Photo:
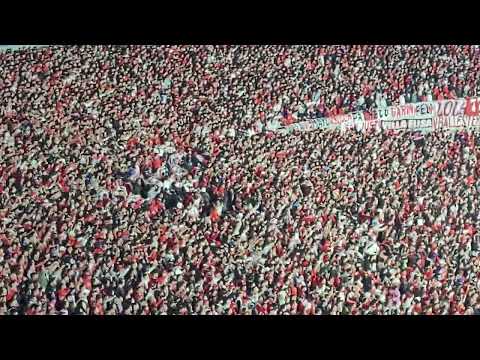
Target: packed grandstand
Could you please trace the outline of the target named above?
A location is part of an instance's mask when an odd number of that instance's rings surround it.
[[[480,195],[480,126],[477,102],[480,65],[479,46],[418,45],[228,46],[55,46],[0,52],[0,314],[203,314],[301,314],[310,315],[333,314],[476,314],[480,312]]]

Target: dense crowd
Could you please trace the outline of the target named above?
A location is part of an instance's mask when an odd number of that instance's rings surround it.
[[[294,122],[398,104],[477,95],[480,54],[477,46],[92,46],[28,49],[0,54],[0,314],[473,314],[480,311],[480,275],[479,210],[480,134],[473,130],[456,132],[439,131],[420,135],[402,131],[370,132],[319,130],[307,133],[280,134],[274,129]]]

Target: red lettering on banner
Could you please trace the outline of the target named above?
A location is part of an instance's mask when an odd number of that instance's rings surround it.
[[[415,107],[414,109],[413,105],[406,105],[401,108],[401,116],[406,116],[415,115]]]
[[[397,117],[397,108],[393,107],[391,109],[391,115],[393,118]]]
[[[414,105],[413,104],[409,104],[411,105],[408,105],[408,114],[409,116],[413,115],[413,117],[416,113],[416,110]]]
[[[468,116],[476,116],[480,115],[480,111],[479,106],[478,99],[471,99],[467,98],[466,102],[465,111],[465,115]]]
[[[415,107],[414,105],[404,105],[406,106],[396,107],[392,107],[391,110],[391,114],[392,118],[399,118],[407,116],[415,116],[416,112]]]

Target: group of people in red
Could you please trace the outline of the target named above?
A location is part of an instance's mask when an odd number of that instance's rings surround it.
[[[436,45],[227,46],[56,46],[0,52],[0,314],[402,314],[475,314],[480,311],[479,176],[478,130],[440,131],[419,134],[403,131],[320,130],[287,134],[273,131],[276,126],[386,106],[450,98],[476,98],[480,58],[478,46]]]

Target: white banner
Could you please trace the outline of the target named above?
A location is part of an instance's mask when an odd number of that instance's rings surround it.
[[[376,109],[370,112],[359,112],[332,117],[315,119],[293,124],[278,130],[284,133],[290,133],[294,131],[311,131],[325,128],[345,130],[351,128],[355,128],[360,131],[363,131],[374,128],[387,130],[388,129],[403,130],[408,129],[429,131],[444,128],[456,129],[480,126],[480,99],[453,99],[433,102],[425,102],[395,106],[391,106],[383,109]]]

